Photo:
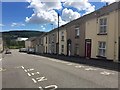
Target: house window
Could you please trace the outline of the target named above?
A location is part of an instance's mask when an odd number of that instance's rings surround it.
[[[100,56],[105,57],[106,55],[105,56],[106,52],[106,42],[98,42],[99,45],[98,50],[98,56]]]
[[[80,33],[80,29],[79,28],[75,28],[75,38],[79,37]]]
[[[48,37],[49,41],[49,45],[51,42],[51,36]]]
[[[99,34],[106,34],[107,32],[107,18],[103,18],[99,20],[99,26],[100,24],[99,30]]]
[[[54,43],[55,34],[53,32],[52,37],[52,43]]]
[[[47,43],[47,36],[46,38],[46,45]]]
[[[61,45],[61,53],[65,52],[64,51],[64,45]]]
[[[75,44],[75,55],[79,55],[79,44]]]
[[[64,32],[61,32],[61,41],[64,41]]]

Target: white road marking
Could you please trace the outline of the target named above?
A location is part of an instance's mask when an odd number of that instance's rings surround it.
[[[60,63],[67,64],[68,64],[68,62],[60,61]]]
[[[0,73],[2,71],[6,71],[6,69],[4,69],[0,68]]]
[[[37,88],[41,89],[39,90],[43,90],[43,88],[41,86]]]
[[[33,71],[35,69],[27,69],[27,71]]]
[[[38,83],[37,82],[33,77],[32,80],[34,83]]]
[[[24,71],[27,72],[26,68]]]
[[[41,73],[37,72],[35,73],[30,73],[33,75],[34,75],[37,74],[36,75]]]
[[[4,69],[0,68],[0,72],[1,71]]]
[[[54,90],[58,88],[58,86],[56,85],[48,85],[50,86],[46,86],[45,89]]]
[[[22,69],[24,69],[24,66],[21,66]]]
[[[74,66],[77,68],[84,68],[84,66],[78,65],[79,66]]]
[[[47,78],[45,77],[39,77],[35,79],[39,82],[41,82],[47,80]]]
[[[108,71],[102,71],[104,72],[100,72],[100,74],[104,75],[108,75],[107,76],[115,73],[106,72]]]
[[[32,75],[29,73],[26,74],[30,77]]]
[[[69,63],[66,65],[73,65],[75,64]]]
[[[18,67],[14,67],[17,68],[21,68],[23,66],[16,66]]]
[[[0,58],[0,61],[2,61],[2,58]]]
[[[89,71],[94,71],[98,69],[93,68],[87,68],[84,70]]]

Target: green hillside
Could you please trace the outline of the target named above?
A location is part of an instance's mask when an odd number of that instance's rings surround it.
[[[4,41],[4,47],[13,48],[20,48],[25,46],[25,42],[24,41],[20,42],[21,41],[17,41],[15,40],[19,37],[29,38],[30,37],[36,37],[41,35],[45,32],[35,31],[27,31],[24,30],[20,31],[12,31],[6,32],[2,32],[2,36]]]

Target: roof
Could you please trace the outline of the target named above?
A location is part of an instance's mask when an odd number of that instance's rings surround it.
[[[32,41],[38,37],[31,37],[26,40],[27,41]]]

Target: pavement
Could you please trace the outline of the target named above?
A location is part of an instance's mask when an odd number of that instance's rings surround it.
[[[77,63],[79,63],[92,66],[102,68],[111,70],[118,71],[120,72],[120,63],[118,62],[113,62],[112,60],[102,59],[87,59],[80,57],[76,56],[78,57],[71,56],[57,55],[51,54],[53,55],[49,54],[35,54],[38,55],[50,58],[52,58],[60,60],[72,62]]]
[[[91,65],[80,63],[76,63],[62,60],[58,59],[41,56],[23,53],[19,53],[18,50],[12,50],[12,54],[8,55],[5,55],[3,59],[2,60],[2,68],[0,69],[0,73],[2,73],[2,88],[5,88],[2,90],[9,88],[34,88],[34,90],[35,90],[36,87],[38,90],[45,90],[43,89],[51,90],[62,89],[64,90],[68,88],[76,89],[80,90],[83,88],[89,89],[91,88],[96,90],[98,88],[102,89],[103,88],[108,89],[113,88],[118,88],[118,71],[108,69],[97,67],[95,67]]]

